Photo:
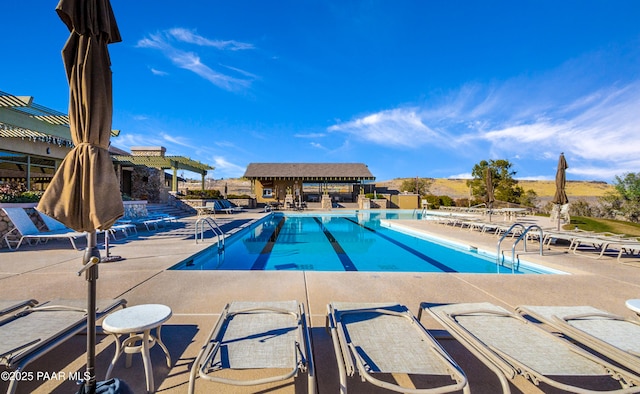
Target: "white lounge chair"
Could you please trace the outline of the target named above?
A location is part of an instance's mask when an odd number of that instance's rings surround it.
[[[508,381],[520,376],[536,384],[544,383],[552,387],[574,393],[600,393],[604,392],[627,393],[636,393],[640,391],[640,377],[620,367],[614,365],[579,347],[544,330],[516,314],[489,303],[435,304],[422,303],[420,312],[426,310],[447,329],[447,331],[497,375],[506,394],[510,392]],[[593,388],[595,379],[598,385],[607,385],[604,389],[599,387]]]
[[[315,378],[307,318],[303,305],[293,301],[280,302],[236,302],[228,303],[192,365],[189,382],[189,394],[194,393],[196,378],[225,385],[246,386],[254,386],[291,379],[301,371],[306,371],[308,376],[308,393],[316,393]],[[246,379],[229,372],[248,369],[264,369],[267,377]]]
[[[22,371],[29,364],[87,328],[86,319],[86,309],[81,306],[87,302],[83,300],[58,300],[60,301],[44,302],[36,305],[18,309],[16,313],[0,316],[0,366],[13,371]],[[117,301],[111,300],[97,301],[98,309],[96,315],[98,319],[115,309],[126,305],[126,300],[122,299]],[[7,390],[7,394],[13,394],[20,379],[12,379]],[[9,376],[21,376],[9,374]]]
[[[623,317],[614,315],[590,306],[533,306],[524,305],[516,307],[516,311],[522,315],[531,317],[570,338],[582,344],[640,374],[640,322],[636,320],[630,320]]]
[[[410,393],[444,393],[462,390],[467,394],[469,390],[466,376],[462,370],[411,313],[406,306],[395,303],[352,303],[334,302],[328,305],[327,325],[331,333],[340,375],[340,393],[347,393],[347,376],[353,376],[356,370],[363,380],[380,387],[397,392]],[[386,374],[437,377],[437,383],[431,387],[419,388],[409,387],[374,377]]]
[[[75,244],[75,239],[80,238],[86,238],[87,233],[74,231],[66,228],[61,230],[47,231],[40,231],[23,208],[2,208],[5,213],[14,225],[13,229],[5,234],[4,238],[6,243],[10,250],[17,250],[21,245],[24,240],[35,240],[39,243],[41,240],[58,239],[69,239],[74,249],[78,249]],[[15,238],[19,237],[18,241],[10,238]],[[11,243],[17,244],[12,248]]]

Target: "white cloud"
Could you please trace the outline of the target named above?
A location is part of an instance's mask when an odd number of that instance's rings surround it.
[[[311,142],[310,144],[312,147],[324,150],[326,150],[328,149],[321,144],[316,142]]]
[[[222,156],[213,157],[216,177],[225,178],[238,178],[242,176],[245,171],[245,167],[232,163]]]
[[[194,32],[196,31],[183,28],[173,28],[168,31],[169,34],[179,41],[194,44],[200,46],[207,46],[214,47],[218,49],[226,49],[234,51],[240,50],[255,49],[252,44],[240,42],[233,40],[229,40],[225,41],[221,40],[212,40],[199,35]]]
[[[295,136],[293,137],[300,138],[307,138],[311,139],[316,138],[321,138],[327,136],[327,134],[325,133],[298,133],[293,135]]]
[[[446,136],[434,130],[425,124],[419,113],[413,108],[399,108],[397,109],[387,110],[372,114],[347,122],[340,123],[327,128],[331,132],[339,132],[346,133],[358,139],[362,139],[379,145],[412,148],[435,142],[439,144],[447,145],[447,140]]]
[[[154,68],[150,68],[152,74],[160,76],[165,76],[170,74],[164,71],[158,70]]]
[[[215,70],[203,62],[199,54],[182,48],[180,44],[195,44],[202,48],[211,47],[221,50],[229,50],[252,49],[253,45],[234,41],[227,41],[211,40],[196,34],[192,31],[180,28],[175,28],[160,33],[152,34],[138,41],[137,48],[148,48],[158,50],[176,66],[190,71],[217,86],[228,91],[241,91],[249,87],[252,81],[258,77],[253,74],[232,66],[222,66],[239,76],[234,76]],[[157,75],[167,75],[165,74],[157,74],[158,70],[152,69],[153,73]]]
[[[464,173],[453,175],[448,176],[447,178],[450,179],[473,179],[473,175],[469,172],[468,173]]]

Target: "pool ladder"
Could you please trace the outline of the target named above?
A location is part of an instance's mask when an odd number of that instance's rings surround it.
[[[425,207],[421,209],[420,214],[420,218],[424,220],[426,218],[427,214],[427,208]],[[417,208],[413,210],[412,214],[412,218],[418,219],[418,210]]]
[[[204,241],[204,233],[206,230],[205,225],[209,227],[217,237],[218,249],[220,251],[224,250],[225,242],[225,234],[215,220],[211,217],[202,217],[197,220],[195,226],[195,232],[194,237],[197,245],[200,241]]]
[[[496,265],[504,265],[504,253],[501,252],[501,242],[510,234],[515,237],[515,228],[522,228],[522,232],[512,246],[512,256],[511,263],[512,273],[515,273],[516,267],[516,257],[515,250],[518,243],[522,240],[524,240],[524,252],[527,252],[526,244],[527,242],[527,234],[534,229],[539,229],[540,250],[539,252],[542,257],[543,253],[543,231],[541,227],[537,225],[530,225],[529,227],[525,228],[523,224],[519,223],[514,223],[501,237],[497,244]],[[519,266],[519,256],[517,265]]]

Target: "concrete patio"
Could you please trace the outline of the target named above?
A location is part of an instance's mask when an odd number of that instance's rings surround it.
[[[161,349],[154,347],[151,351],[156,388],[159,393],[187,393],[190,366],[226,302],[237,300],[257,301],[294,299],[305,303],[310,320],[318,393],[337,393],[339,388],[337,368],[330,337],[324,329],[326,306],[330,301],[395,302],[406,304],[417,316],[420,301],[447,303],[488,301],[512,309],[519,304],[542,305],[589,305],[628,317],[635,315],[624,306],[625,299],[640,298],[640,262],[638,258],[625,258],[622,265],[612,256],[597,260],[568,253],[566,246],[553,246],[545,250],[544,256],[536,255],[537,243],[523,259],[567,272],[572,275],[513,275],[353,272],[267,271],[168,271],[169,267],[207,247],[213,243],[196,244],[193,239],[193,227],[196,217],[188,217],[169,228],[155,232],[140,231],[139,235],[111,243],[111,254],[124,257],[122,261],[101,264],[97,298],[110,299],[125,298],[129,304],[161,303],[172,307],[173,317],[163,326],[162,336],[172,356],[172,367],[167,369]],[[86,281],[75,274],[80,268],[81,251],[72,250],[67,241],[54,241],[44,245],[25,245],[15,252],[0,249],[0,300],[35,298],[40,301],[59,299],[86,299]],[[45,375],[62,372],[67,376],[76,371],[84,371],[86,342],[85,336],[80,335],[29,365],[28,371],[40,372],[41,379],[19,383],[17,393],[71,393],[77,390],[76,382]],[[499,380],[473,356],[454,340],[448,337],[437,323],[428,317],[421,322],[434,333],[467,374],[472,392],[487,393],[500,392]],[[414,229],[489,250],[496,250],[496,236],[425,221],[401,221]],[[306,393],[306,378],[244,390],[199,381],[196,387],[199,393],[223,392]],[[144,370],[139,356],[134,356],[132,368],[126,368],[121,359],[112,374],[122,379],[137,393],[145,392]],[[112,336],[98,335],[97,354],[98,380],[103,379],[115,349]],[[237,227],[266,214],[255,211],[217,217],[228,228]],[[349,381],[349,392],[358,393],[388,392],[362,384],[357,377]],[[512,392],[549,392],[549,387],[539,389],[524,380],[517,380]],[[5,391],[8,383],[0,381],[0,391]],[[511,250],[506,242],[504,249]]]

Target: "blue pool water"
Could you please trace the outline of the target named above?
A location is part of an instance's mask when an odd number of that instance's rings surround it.
[[[380,219],[412,218],[412,212],[396,212],[386,211],[367,213],[355,211],[345,211],[338,214],[288,214],[276,213],[227,239],[225,248],[221,252],[215,245],[170,268],[176,270],[291,270],[336,271],[429,272],[512,273],[512,266],[498,266],[492,257],[483,255],[474,250],[430,241],[381,226]],[[548,273],[536,268],[528,267],[521,263],[515,273]]]

